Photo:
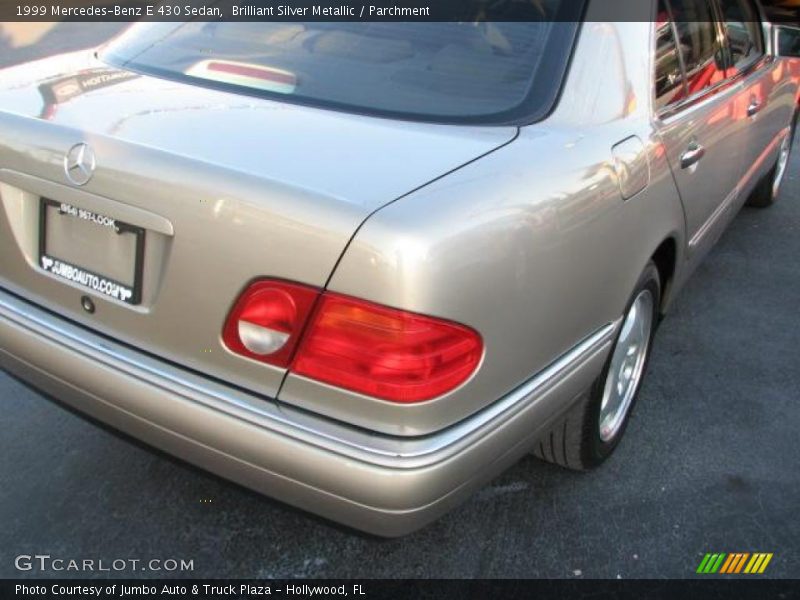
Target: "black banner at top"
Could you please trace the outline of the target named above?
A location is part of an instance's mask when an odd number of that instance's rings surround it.
[[[0,0],[0,21],[152,21],[372,21],[445,21],[464,22],[497,21],[549,21],[578,20],[584,12],[588,0]],[[655,1],[652,11],[641,10],[648,0],[603,0],[602,19],[610,21],[638,21],[651,18],[650,12],[655,13]],[[769,18],[777,22],[800,23],[800,0],[764,0],[762,3]]]

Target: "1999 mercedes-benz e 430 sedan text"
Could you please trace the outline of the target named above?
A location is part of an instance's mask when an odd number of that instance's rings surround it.
[[[769,205],[779,197],[798,112],[799,63],[777,50],[791,47],[792,28],[764,23],[753,0],[629,0],[626,22],[603,21],[623,4],[618,0],[533,2],[528,21],[485,23],[170,23],[134,25],[100,50],[55,57],[0,72],[0,363],[4,369],[82,413],[243,485],[356,528],[391,537],[422,527],[528,452],[575,470],[597,466],[617,447],[637,396],[660,315],[742,204]]]

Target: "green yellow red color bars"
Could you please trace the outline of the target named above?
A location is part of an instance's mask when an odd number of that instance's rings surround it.
[[[706,553],[697,569],[696,573],[701,574],[761,574],[765,571],[773,556],[773,553]]]

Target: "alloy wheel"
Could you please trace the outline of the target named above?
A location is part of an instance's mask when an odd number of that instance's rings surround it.
[[[654,300],[652,292],[645,288],[637,296],[625,317],[619,337],[612,356],[604,387],[598,424],[600,437],[603,442],[611,441],[620,430],[629,411],[641,381],[648,352],[653,324]]]

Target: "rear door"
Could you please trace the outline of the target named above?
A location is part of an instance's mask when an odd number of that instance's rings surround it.
[[[764,32],[758,9],[752,0],[719,0],[723,23],[729,49],[731,66],[727,75],[734,82],[740,82],[741,89],[735,108],[737,119],[747,123],[747,141],[742,148],[746,171],[741,194],[747,194],[768,171],[774,161],[769,159],[777,152],[775,136],[788,121],[773,101],[777,82],[784,78],[774,70],[781,67],[765,52]]]
[[[735,108],[737,91],[727,78],[724,40],[714,7],[710,0],[660,0],[656,31],[657,43],[656,76],[656,101],[657,121],[668,158],[684,205],[690,253],[712,244],[726,208],[734,204],[738,183],[743,173],[745,156],[743,150],[748,134],[747,123],[737,119]],[[670,58],[673,52],[678,60]]]

